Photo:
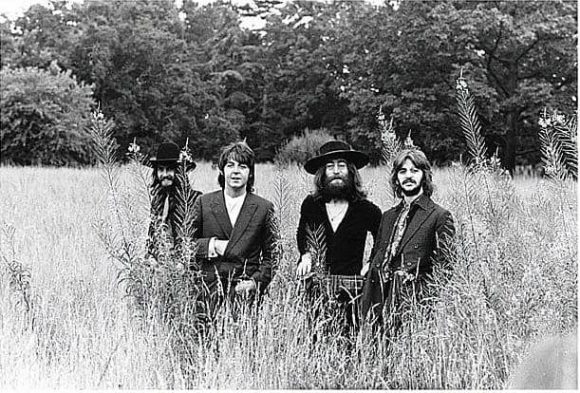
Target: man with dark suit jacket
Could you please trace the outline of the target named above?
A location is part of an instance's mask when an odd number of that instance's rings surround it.
[[[362,283],[363,258],[367,235],[370,233],[375,241],[381,215],[380,209],[367,199],[361,184],[361,178],[358,170],[369,162],[368,155],[352,149],[346,142],[335,140],[326,143],[320,148],[319,155],[309,160],[305,165],[306,172],[314,175],[315,192],[305,198],[301,206],[300,217],[297,233],[297,240],[300,258],[296,273],[298,277],[310,277],[312,270],[323,272],[323,279],[329,280],[337,286],[334,295],[345,307],[348,325],[352,326],[356,324],[358,312],[354,306],[354,300],[360,293],[360,288],[356,283]],[[318,245],[326,251],[313,261],[313,254],[320,254],[320,250],[316,250],[316,231],[320,236]],[[312,266],[322,261],[323,266]]]
[[[222,190],[203,195],[197,199],[194,210],[195,214],[196,241],[197,245],[196,258],[205,276],[205,280],[212,294],[217,294],[221,297],[237,294],[252,296],[255,292],[263,293],[272,278],[278,232],[272,203],[252,193],[255,176],[255,162],[254,153],[245,142],[237,142],[224,148],[218,162],[219,172],[218,181]]]
[[[397,197],[402,199],[400,203],[383,214],[376,242],[371,253],[371,264],[364,287],[361,301],[363,315],[370,313],[371,320],[375,319],[382,323],[383,306],[386,312],[397,328],[399,323],[398,315],[404,300],[411,296],[420,302],[425,298],[427,281],[434,268],[450,269],[448,257],[451,241],[455,231],[451,213],[431,200],[433,189],[431,167],[424,153],[417,149],[407,149],[399,153],[395,158],[391,175],[391,185]]]
[[[151,197],[151,220],[148,233],[147,250],[147,258],[153,258],[157,260],[163,253],[159,251],[169,244],[172,252],[179,249],[185,239],[191,238],[191,214],[195,202],[201,192],[193,190],[189,182],[188,174],[195,169],[196,165],[193,160],[186,145],[181,151],[176,143],[170,142],[164,142],[159,145],[154,155],[150,158],[149,163],[153,169],[150,189]]]

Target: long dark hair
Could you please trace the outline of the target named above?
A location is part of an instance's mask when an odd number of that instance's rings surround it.
[[[168,218],[172,223],[175,211],[177,194],[180,188],[185,195],[191,195],[193,192],[191,185],[188,178],[188,174],[189,170],[176,163],[175,165],[166,165],[175,170],[175,174],[172,185],[164,188],[158,178],[158,166],[154,166],[152,173],[152,182],[150,187],[151,195],[151,213],[154,215],[160,215],[163,209],[164,202],[166,197],[169,196],[169,211]]]
[[[421,185],[423,189],[423,193],[429,197],[431,197],[434,189],[432,178],[432,173],[431,166],[426,156],[421,150],[415,149],[407,149],[400,152],[394,159],[390,180],[392,189],[397,197],[401,198],[403,197],[402,188],[398,183],[397,174],[402,167],[404,162],[408,159],[419,169],[423,172],[423,176]]]
[[[352,202],[366,199],[367,194],[362,187],[362,180],[357,168],[353,163],[346,161],[347,165],[350,186],[346,191],[344,196],[347,201]],[[318,200],[326,200],[324,193],[326,174],[326,166],[322,165],[315,174],[314,181],[315,185],[314,198]]]
[[[253,150],[244,141],[232,143],[223,148],[223,149],[218,162],[218,166],[220,173],[218,176],[218,182],[221,188],[225,189],[225,178],[223,173],[226,165],[229,160],[235,160],[240,164],[244,164],[248,166],[250,171],[246,188],[247,192],[249,193],[253,192],[253,188],[255,177],[255,156]]]

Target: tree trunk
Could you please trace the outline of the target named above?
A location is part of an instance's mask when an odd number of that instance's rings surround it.
[[[512,175],[514,171],[516,162],[516,153],[518,146],[518,142],[517,138],[519,129],[518,119],[519,115],[517,108],[512,106],[508,110],[506,117],[506,123],[507,127],[506,132],[505,145],[504,166]],[[518,66],[516,62],[512,62],[509,67],[505,88],[507,99],[516,95],[518,87]]]
[[[512,175],[515,168],[516,162],[516,153],[518,145],[517,137],[519,128],[518,119],[518,113],[516,109],[512,109],[507,115],[506,119],[508,127],[506,131],[505,143],[504,160],[503,164],[504,164],[505,169],[509,170]]]

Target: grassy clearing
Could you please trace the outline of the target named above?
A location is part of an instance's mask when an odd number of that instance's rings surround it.
[[[511,370],[517,365],[531,343],[543,336],[569,331],[577,325],[577,183],[559,183],[533,178],[511,180],[492,174],[468,174],[462,166],[435,171],[435,200],[452,210],[458,230],[454,277],[442,292],[433,318],[425,318],[422,309],[414,309],[406,319],[401,333],[386,352],[384,336],[375,345],[364,331],[353,346],[347,345],[332,326],[333,320],[318,320],[313,328],[306,323],[306,310],[292,276],[297,256],[294,241],[300,203],[311,188],[311,177],[294,167],[279,171],[274,166],[258,165],[256,191],[279,206],[284,254],[271,291],[258,317],[242,318],[235,322],[225,318],[214,340],[203,345],[189,345],[186,355],[175,352],[176,333],[155,321],[135,317],[117,281],[118,264],[109,257],[92,225],[110,218],[111,203],[101,172],[95,169],[0,168],[1,253],[0,308],[0,387],[7,388],[348,388],[411,388],[502,389]],[[119,194],[133,205],[133,221],[128,222],[143,248],[147,229],[147,208],[143,184],[137,186],[124,170]],[[381,168],[365,168],[362,172],[371,199],[384,210],[393,204],[385,171]],[[195,189],[207,192],[217,189],[217,171],[208,164],[199,164],[192,178]],[[324,329],[328,334],[313,344],[313,329]]]

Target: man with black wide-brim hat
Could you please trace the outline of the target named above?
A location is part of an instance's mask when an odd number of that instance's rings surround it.
[[[362,188],[360,175],[358,170],[368,164],[369,160],[367,154],[354,150],[345,142],[334,140],[321,145],[318,155],[305,163],[306,172],[314,175],[315,191],[306,197],[301,206],[299,226],[297,232],[297,241],[300,254],[300,258],[296,273],[299,278],[328,279],[337,287],[336,295],[338,300],[351,305],[346,308],[348,324],[352,326],[357,320],[351,300],[356,297],[362,285],[364,251],[368,232],[375,238],[381,221],[381,211],[377,206],[368,200]]]
[[[152,176],[152,183],[150,187],[151,197],[151,221],[149,229],[148,254],[156,259],[159,255],[159,247],[162,241],[176,248],[185,237],[193,238],[191,223],[192,218],[183,216],[188,212],[192,212],[195,201],[201,192],[192,189],[187,174],[197,166],[192,159],[187,146],[180,150],[177,144],[170,142],[163,142],[157,148],[154,155],[150,158],[149,163],[153,169]],[[189,207],[182,206],[182,210],[177,208],[179,203],[186,203]]]

